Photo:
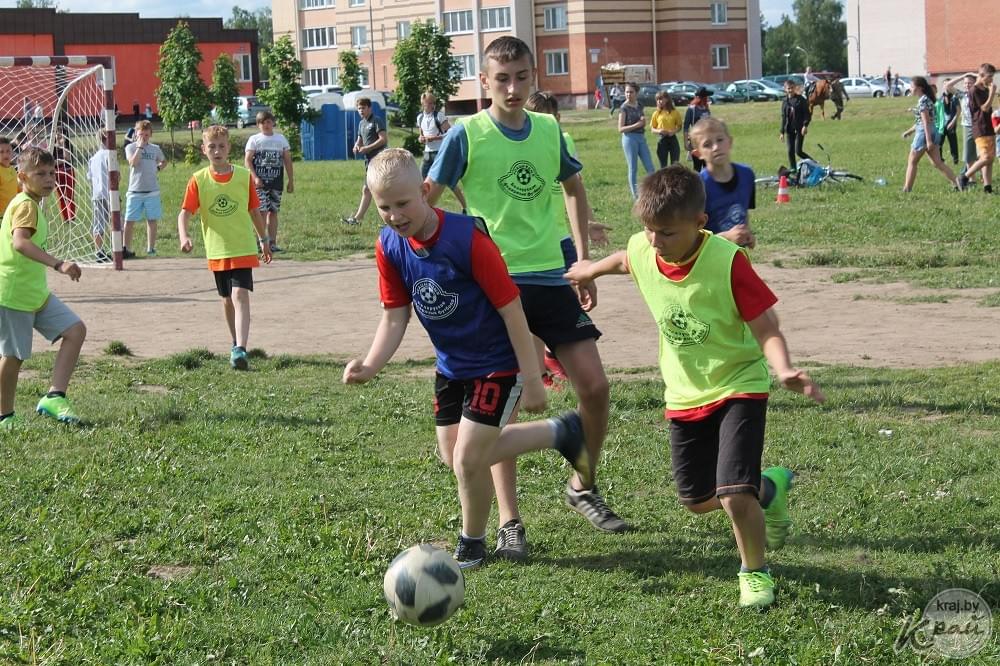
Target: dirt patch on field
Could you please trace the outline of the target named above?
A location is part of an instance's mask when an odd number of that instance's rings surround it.
[[[948,302],[914,302],[907,299],[928,294],[904,284],[833,283],[831,268],[792,269],[758,266],[760,272],[781,300],[777,308],[794,360],[871,366],[930,367],[1000,358],[1000,308],[979,307],[975,301],[990,290],[948,291]],[[50,275],[52,289],[89,325],[84,354],[98,354],[112,340],[121,340],[139,357],[158,357],[201,346],[225,354],[230,346],[219,298],[203,259],[160,259],[127,262],[125,271],[87,270],[79,284]],[[330,262],[299,262],[281,259],[256,271],[250,346],[264,349],[269,354],[332,354],[342,357],[364,355],[380,316],[374,259],[355,258]],[[614,276],[600,282],[598,308],[592,315],[604,335],[599,344],[605,366],[616,368],[654,366],[657,362],[657,331],[630,278]],[[433,351],[421,327],[415,321],[395,358],[426,359]],[[44,350],[48,344],[36,337],[35,350]]]

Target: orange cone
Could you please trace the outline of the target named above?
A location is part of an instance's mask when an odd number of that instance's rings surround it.
[[[789,203],[790,199],[788,187],[787,175],[781,175],[779,180],[777,196],[776,199],[776,203],[780,204],[785,203]]]

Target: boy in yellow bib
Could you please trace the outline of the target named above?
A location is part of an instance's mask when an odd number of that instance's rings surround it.
[[[75,281],[80,280],[81,270],[74,262],[61,261],[47,252],[48,222],[40,204],[56,187],[56,165],[52,154],[39,148],[29,148],[20,154],[17,174],[22,190],[7,207],[0,225],[0,357],[0,430],[15,429],[14,406],[19,372],[23,361],[31,357],[33,328],[52,342],[62,340],[55,362],[50,390],[38,403],[35,411],[65,423],[78,424],[79,420],[66,397],[67,387],[86,336],[86,329],[80,318],[47,289],[46,268],[51,268]]]
[[[203,130],[202,150],[210,162],[210,166],[195,173],[188,183],[178,222],[178,234],[182,252],[190,253],[194,245],[188,235],[188,221],[200,209],[201,225],[210,270],[214,273],[218,293],[223,299],[225,317],[232,341],[230,364],[236,370],[248,370],[249,366],[246,349],[250,324],[250,306],[249,295],[253,290],[252,269],[259,266],[258,249],[265,263],[271,262],[271,247],[265,224],[259,212],[260,201],[247,169],[229,164],[229,136],[226,127],[215,125]]]
[[[627,249],[596,262],[578,261],[566,275],[571,281],[584,285],[605,274],[630,274],[658,325],[660,369],[665,383],[666,416],[669,420],[673,474],[682,504],[696,514],[722,509],[729,515],[741,558],[739,606],[765,607],[774,602],[774,581],[765,563],[765,547],[781,548],[790,528],[786,502],[793,474],[783,466],[761,470],[770,363],[782,385],[822,403],[824,395],[807,374],[793,367],[773,307],[777,299],[751,267],[744,250],[733,243],[706,231],[705,190],[699,175],[678,164],[649,175],[643,182],[633,211],[645,228],[630,238]]]

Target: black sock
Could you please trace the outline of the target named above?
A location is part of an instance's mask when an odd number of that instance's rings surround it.
[[[0,414],[0,422],[1,422],[5,420],[14,416],[14,412],[13,411],[7,414]]]
[[[742,565],[741,565],[740,569],[740,573],[759,572],[769,573],[769,568],[766,564],[758,569],[750,569]]]
[[[45,397],[50,398],[57,397],[61,397],[65,398],[66,394],[62,391],[49,391],[46,395]]]
[[[245,347],[236,345],[236,349],[245,353],[246,351]]]
[[[761,476],[762,495],[759,499],[759,502],[762,508],[766,509],[774,498],[776,493],[776,487],[774,483],[770,478]]]
[[[992,193],[992,186],[990,185],[985,185],[983,189],[984,193]]]

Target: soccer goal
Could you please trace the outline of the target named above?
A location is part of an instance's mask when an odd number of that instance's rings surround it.
[[[49,222],[48,252],[57,257],[90,266],[112,266],[122,269],[121,215],[118,190],[119,176],[115,134],[112,57],[106,56],[0,56],[0,135],[11,139],[16,157],[22,150],[37,146],[52,152],[56,159],[56,190],[42,205]],[[93,189],[90,159],[103,151],[93,162],[100,189]],[[102,145],[99,133],[106,129],[106,143]],[[102,244],[100,253],[94,236],[100,236]]]

